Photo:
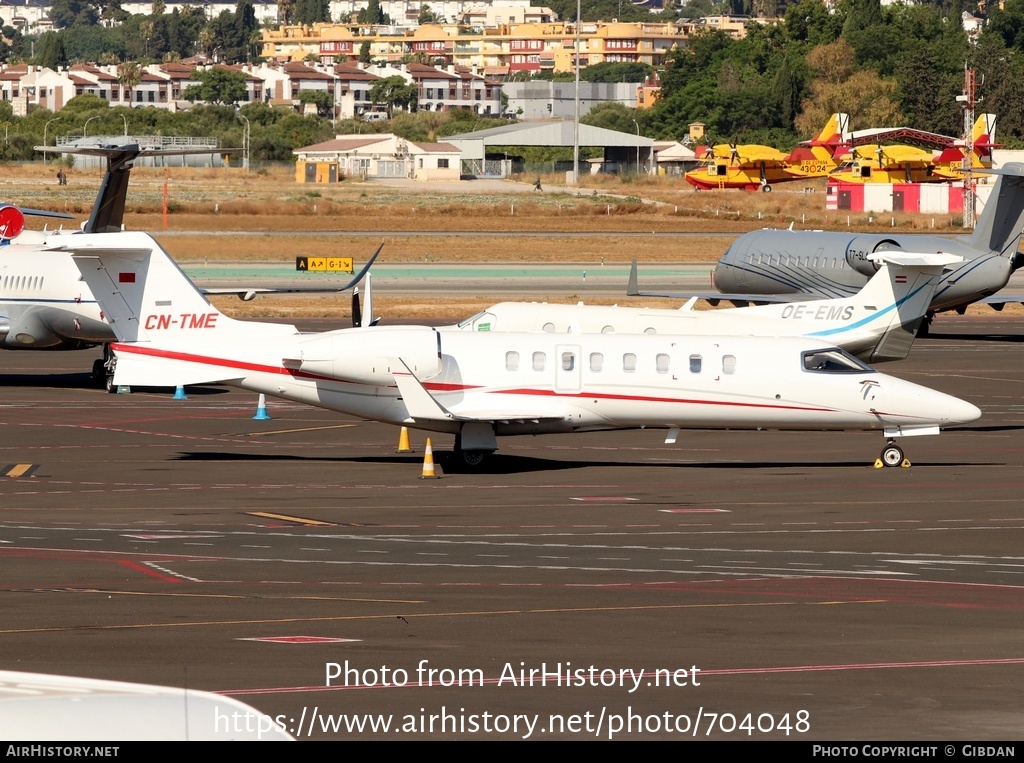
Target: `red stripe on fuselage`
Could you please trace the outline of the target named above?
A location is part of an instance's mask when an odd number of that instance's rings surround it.
[[[490,394],[525,395],[581,399],[598,399],[624,401],[704,405],[796,411],[829,412],[837,409],[822,407],[724,401],[586,392],[562,393],[550,389],[514,388],[515,389],[492,390]],[[123,352],[236,369],[246,371],[285,375],[296,378],[354,384],[365,384],[335,377],[331,377],[274,366],[203,356],[182,352],[140,347],[136,345],[112,344],[114,352]],[[484,389],[481,385],[427,382],[422,384],[427,391],[443,392],[453,392]]]

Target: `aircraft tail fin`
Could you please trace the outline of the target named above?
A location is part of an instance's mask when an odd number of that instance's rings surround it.
[[[228,153],[236,149],[204,148],[166,148],[141,146],[136,142],[126,139],[125,143],[112,145],[87,145],[35,146],[39,152],[105,157],[107,168],[96,197],[91,215],[82,230],[87,233],[100,233],[121,231],[122,226],[130,172],[139,156],[177,156]]]
[[[294,327],[280,324],[241,322],[224,315],[206,299],[178,266],[151,236],[140,231],[59,237],[51,249],[69,252],[78,265],[88,285],[99,303],[119,342],[149,342],[168,347],[191,346],[198,341],[240,334],[278,335],[298,333]]]
[[[808,143],[813,146],[823,146],[836,147],[840,145],[849,143],[852,137],[849,127],[850,122],[848,113],[833,113],[819,134]]]
[[[994,174],[998,176],[983,210],[979,216],[974,230],[968,239],[969,245],[980,252],[992,252],[999,255],[1012,258],[1016,256],[1021,234],[1024,229],[1024,163],[1008,163],[998,170],[987,170],[986,174]]]
[[[945,270],[951,266],[962,261],[962,257],[940,253],[919,254],[890,250],[873,253],[869,258],[882,264],[880,269],[859,294],[863,305],[876,308],[881,319],[886,321],[885,312],[889,311],[888,322],[869,355],[862,355],[870,362],[900,360],[907,356]]]

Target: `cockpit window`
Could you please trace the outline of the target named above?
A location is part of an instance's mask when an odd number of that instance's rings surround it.
[[[821,373],[856,373],[871,372],[873,369],[845,351],[839,348],[826,348],[820,350],[810,351],[803,353],[803,366],[805,370]]]

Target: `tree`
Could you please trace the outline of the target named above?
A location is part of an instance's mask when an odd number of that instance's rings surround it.
[[[371,102],[375,104],[386,104],[389,117],[393,116],[394,108],[400,108],[410,111],[414,110],[417,102],[417,87],[413,84],[407,83],[403,77],[396,75],[378,80],[371,88],[369,93]]]
[[[247,79],[244,73],[232,71],[219,67],[214,67],[204,70],[193,70],[191,77],[199,82],[187,87],[182,95],[187,101],[202,101],[215,104],[232,105],[246,100],[247,90]]]
[[[391,24],[391,19],[383,10],[379,0],[369,0],[367,7],[359,12],[357,19],[358,23],[372,25],[386,25]]]
[[[38,65],[55,70],[68,64],[68,59],[63,41],[63,35],[53,31],[44,33],[40,39],[35,60]]]
[[[361,44],[358,58],[359,62],[367,64],[371,62],[371,44],[369,40],[364,40]]]
[[[330,21],[330,15],[328,0],[296,0],[294,7],[294,12],[293,16],[294,22],[298,24],[309,25],[319,22]]]
[[[440,17],[434,12],[431,9],[428,5],[424,4],[420,7],[418,18],[418,25],[435,24],[440,21]]]
[[[316,105],[318,115],[324,117],[329,117],[333,115],[334,100],[332,95],[326,91],[314,90],[300,90],[296,98],[303,104],[312,103]]]
[[[50,9],[49,17],[58,29],[67,28],[76,25],[94,25],[98,23],[99,16],[93,4],[84,0],[55,0]]]
[[[588,82],[605,83],[643,82],[653,69],[650,65],[632,62],[603,62],[588,66],[580,71],[581,79]]]

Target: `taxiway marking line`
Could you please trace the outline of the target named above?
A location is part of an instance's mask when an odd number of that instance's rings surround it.
[[[265,512],[246,512],[246,515],[264,518],[291,522],[306,526],[327,527],[333,527],[337,526],[336,524],[322,521],[280,514]]]
[[[424,613],[392,612],[384,614],[336,616],[202,621],[187,623],[180,622],[82,626],[0,629],[0,634],[56,632],[92,630],[103,631],[132,630],[208,626],[332,622],[383,620],[392,620],[399,616],[409,618],[468,617],[506,615],[554,614],[602,612],[661,611],[696,609],[798,606],[838,605],[834,600],[815,602],[790,601],[784,602],[733,604],[690,604],[607,607],[589,607],[467,611]],[[883,599],[849,601],[844,604],[872,604],[885,603]],[[99,592],[110,594],[109,590]]]
[[[272,435],[320,431],[356,427],[358,424],[343,424],[337,425],[313,427],[284,430],[276,430],[264,432],[260,432],[246,433],[241,436],[250,437],[259,437]]]

